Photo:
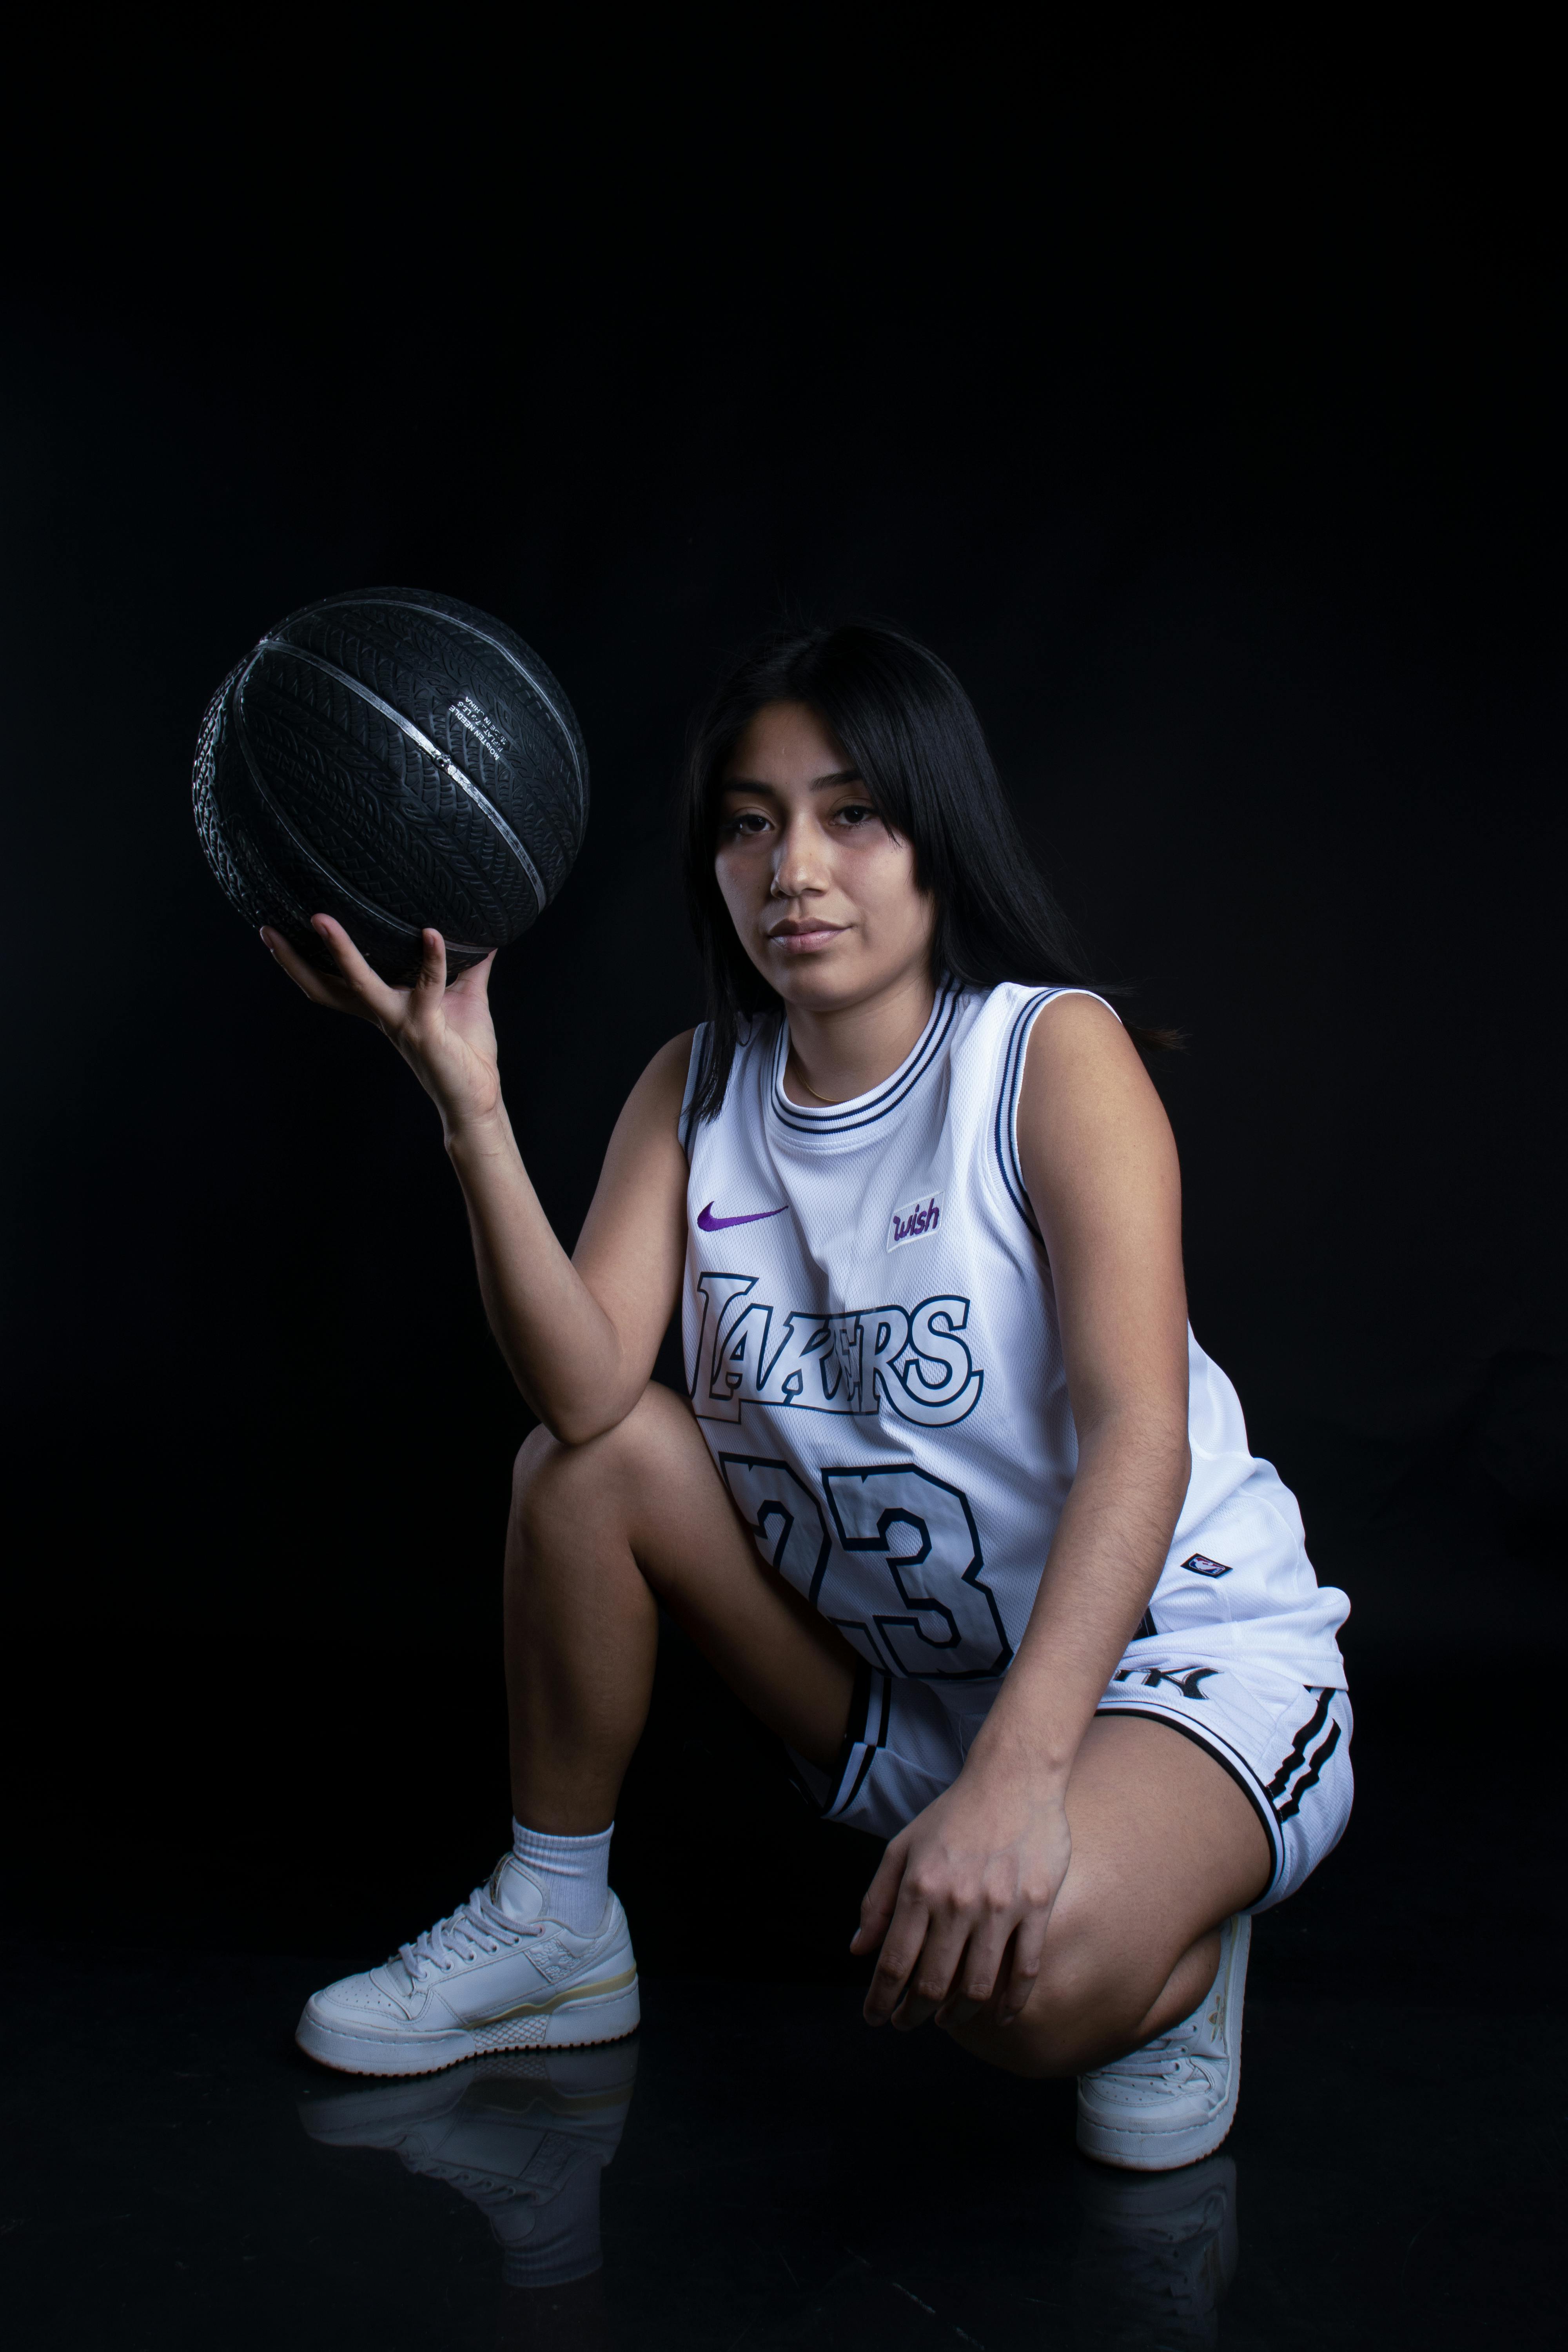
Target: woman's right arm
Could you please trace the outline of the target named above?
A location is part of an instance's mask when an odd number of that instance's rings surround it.
[[[662,1048],[635,1087],[615,1128],[597,1189],[574,1257],[569,1258],[554,1235],[523,1166],[502,1098],[488,996],[489,958],[447,986],[444,942],[426,930],[423,968],[412,989],[395,989],[374,974],[339,924],[321,915],[313,925],[333,955],[335,972],[317,972],[273,930],[262,932],[270,951],[313,1002],[363,1017],[380,1027],[412,1066],[440,1113],[447,1148],[465,1195],[483,1299],[492,1331],[525,1400],[558,1439],[578,1444],[617,1425],[641,1396],[677,1300],[686,1243],[686,1162],[678,1133],[690,1033]]]

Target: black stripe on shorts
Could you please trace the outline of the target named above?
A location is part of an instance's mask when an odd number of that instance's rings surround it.
[[[1311,1715],[1298,1733],[1293,1745],[1275,1777],[1268,1785],[1266,1792],[1271,1802],[1282,1796],[1293,1775],[1305,1760],[1307,1748],[1326,1720],[1334,1695],[1332,1689],[1323,1688],[1317,1693],[1318,1703]]]
[[[861,1661],[858,1664],[855,1687],[834,1791],[823,1810],[826,1818],[853,1804],[869,1771],[878,1751],[885,1747],[890,1721],[891,1677]],[[878,1724],[874,1738],[870,1731],[873,1671],[879,1671],[881,1688]],[[865,1751],[852,1784],[846,1793],[842,1784],[856,1746],[863,1744]]]
[[[1336,1723],[1331,1726],[1329,1737],[1321,1743],[1311,1758],[1310,1768],[1297,1781],[1286,1803],[1276,1807],[1277,1818],[1282,1823],[1296,1813],[1305,1794],[1319,1780],[1321,1770],[1340,1742],[1342,1726]]]

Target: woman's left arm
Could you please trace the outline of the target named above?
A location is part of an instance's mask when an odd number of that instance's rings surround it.
[[[1189,1481],[1186,1309],[1181,1255],[1179,1170],[1170,1125],[1138,1055],[1115,1016],[1091,997],[1067,996],[1049,1004],[1034,1024],[1018,1109],[1018,1145],[1025,1179],[1049,1258],[1079,1451],[1078,1465],[1020,1647],[957,1781],[892,1841],[868,1893],[853,1949],[881,1952],[865,2008],[868,2022],[958,2021],[999,1992],[998,2021],[1008,2023],[1022,2011],[1037,1975],[1050,1913],[1071,1856],[1065,1793],[1079,1743],[1161,1573]]]

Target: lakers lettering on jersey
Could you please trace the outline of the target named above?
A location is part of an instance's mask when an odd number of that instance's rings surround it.
[[[964,1419],[978,1402],[984,1380],[962,1336],[969,1321],[969,1300],[960,1297],[929,1297],[910,1309],[891,1301],[826,1315],[816,1307],[779,1309],[753,1295],[759,1284],[753,1276],[711,1272],[697,1277],[704,1311],[698,1343],[700,1412],[709,1419],[739,1419],[743,1402],[858,1416],[886,1407],[919,1426],[945,1426]]]
[[[788,1032],[758,1024],[740,1050],[720,1114],[689,1133],[689,1244],[683,1314],[688,1389],[717,1465],[763,1553],[877,1667],[925,1681],[968,1708],[1016,1654],[1078,1459],[1051,1279],[1018,1164],[1015,1120],[1028,1034],[1058,992],[1006,985],[986,992],[941,991],[923,1035],[900,1071],[865,1098],[816,1110],[792,1104],[782,1089]],[[1294,1500],[1269,1465],[1250,1455],[1236,1391],[1189,1336],[1191,1485],[1141,1636],[1181,1636],[1194,1665],[1235,1664],[1243,1654],[1314,1686],[1343,1686],[1335,1633],[1349,1608],[1341,1593],[1316,1586]]]

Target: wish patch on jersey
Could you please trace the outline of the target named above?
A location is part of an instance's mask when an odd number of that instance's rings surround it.
[[[940,1194],[932,1193],[923,1201],[916,1200],[893,1212],[886,1247],[889,1253],[935,1231],[940,1222],[942,1202]]]
[[[803,1108],[784,1092],[788,1028],[758,1021],[739,1047],[721,1110],[689,1132],[685,1121],[702,1045],[695,1039],[683,1120],[690,1166],[683,1331],[688,1394],[717,1465],[763,1558],[829,1619],[873,1667],[925,1681],[969,1708],[1006,1668],[1021,1639],[1079,1457],[1050,1271],[1024,1183],[1015,1126],[1030,1031],[1060,991],[1005,984],[986,992],[942,989],[911,1055],[883,1085],[850,1103]],[[1177,1641],[1193,1672],[1246,1654],[1315,1687],[1343,1685],[1335,1631],[1349,1610],[1342,1593],[1317,1588],[1294,1499],[1269,1465],[1251,1456],[1236,1391],[1188,1334],[1192,1479],[1166,1561],[1131,1656],[1155,1637]]]

